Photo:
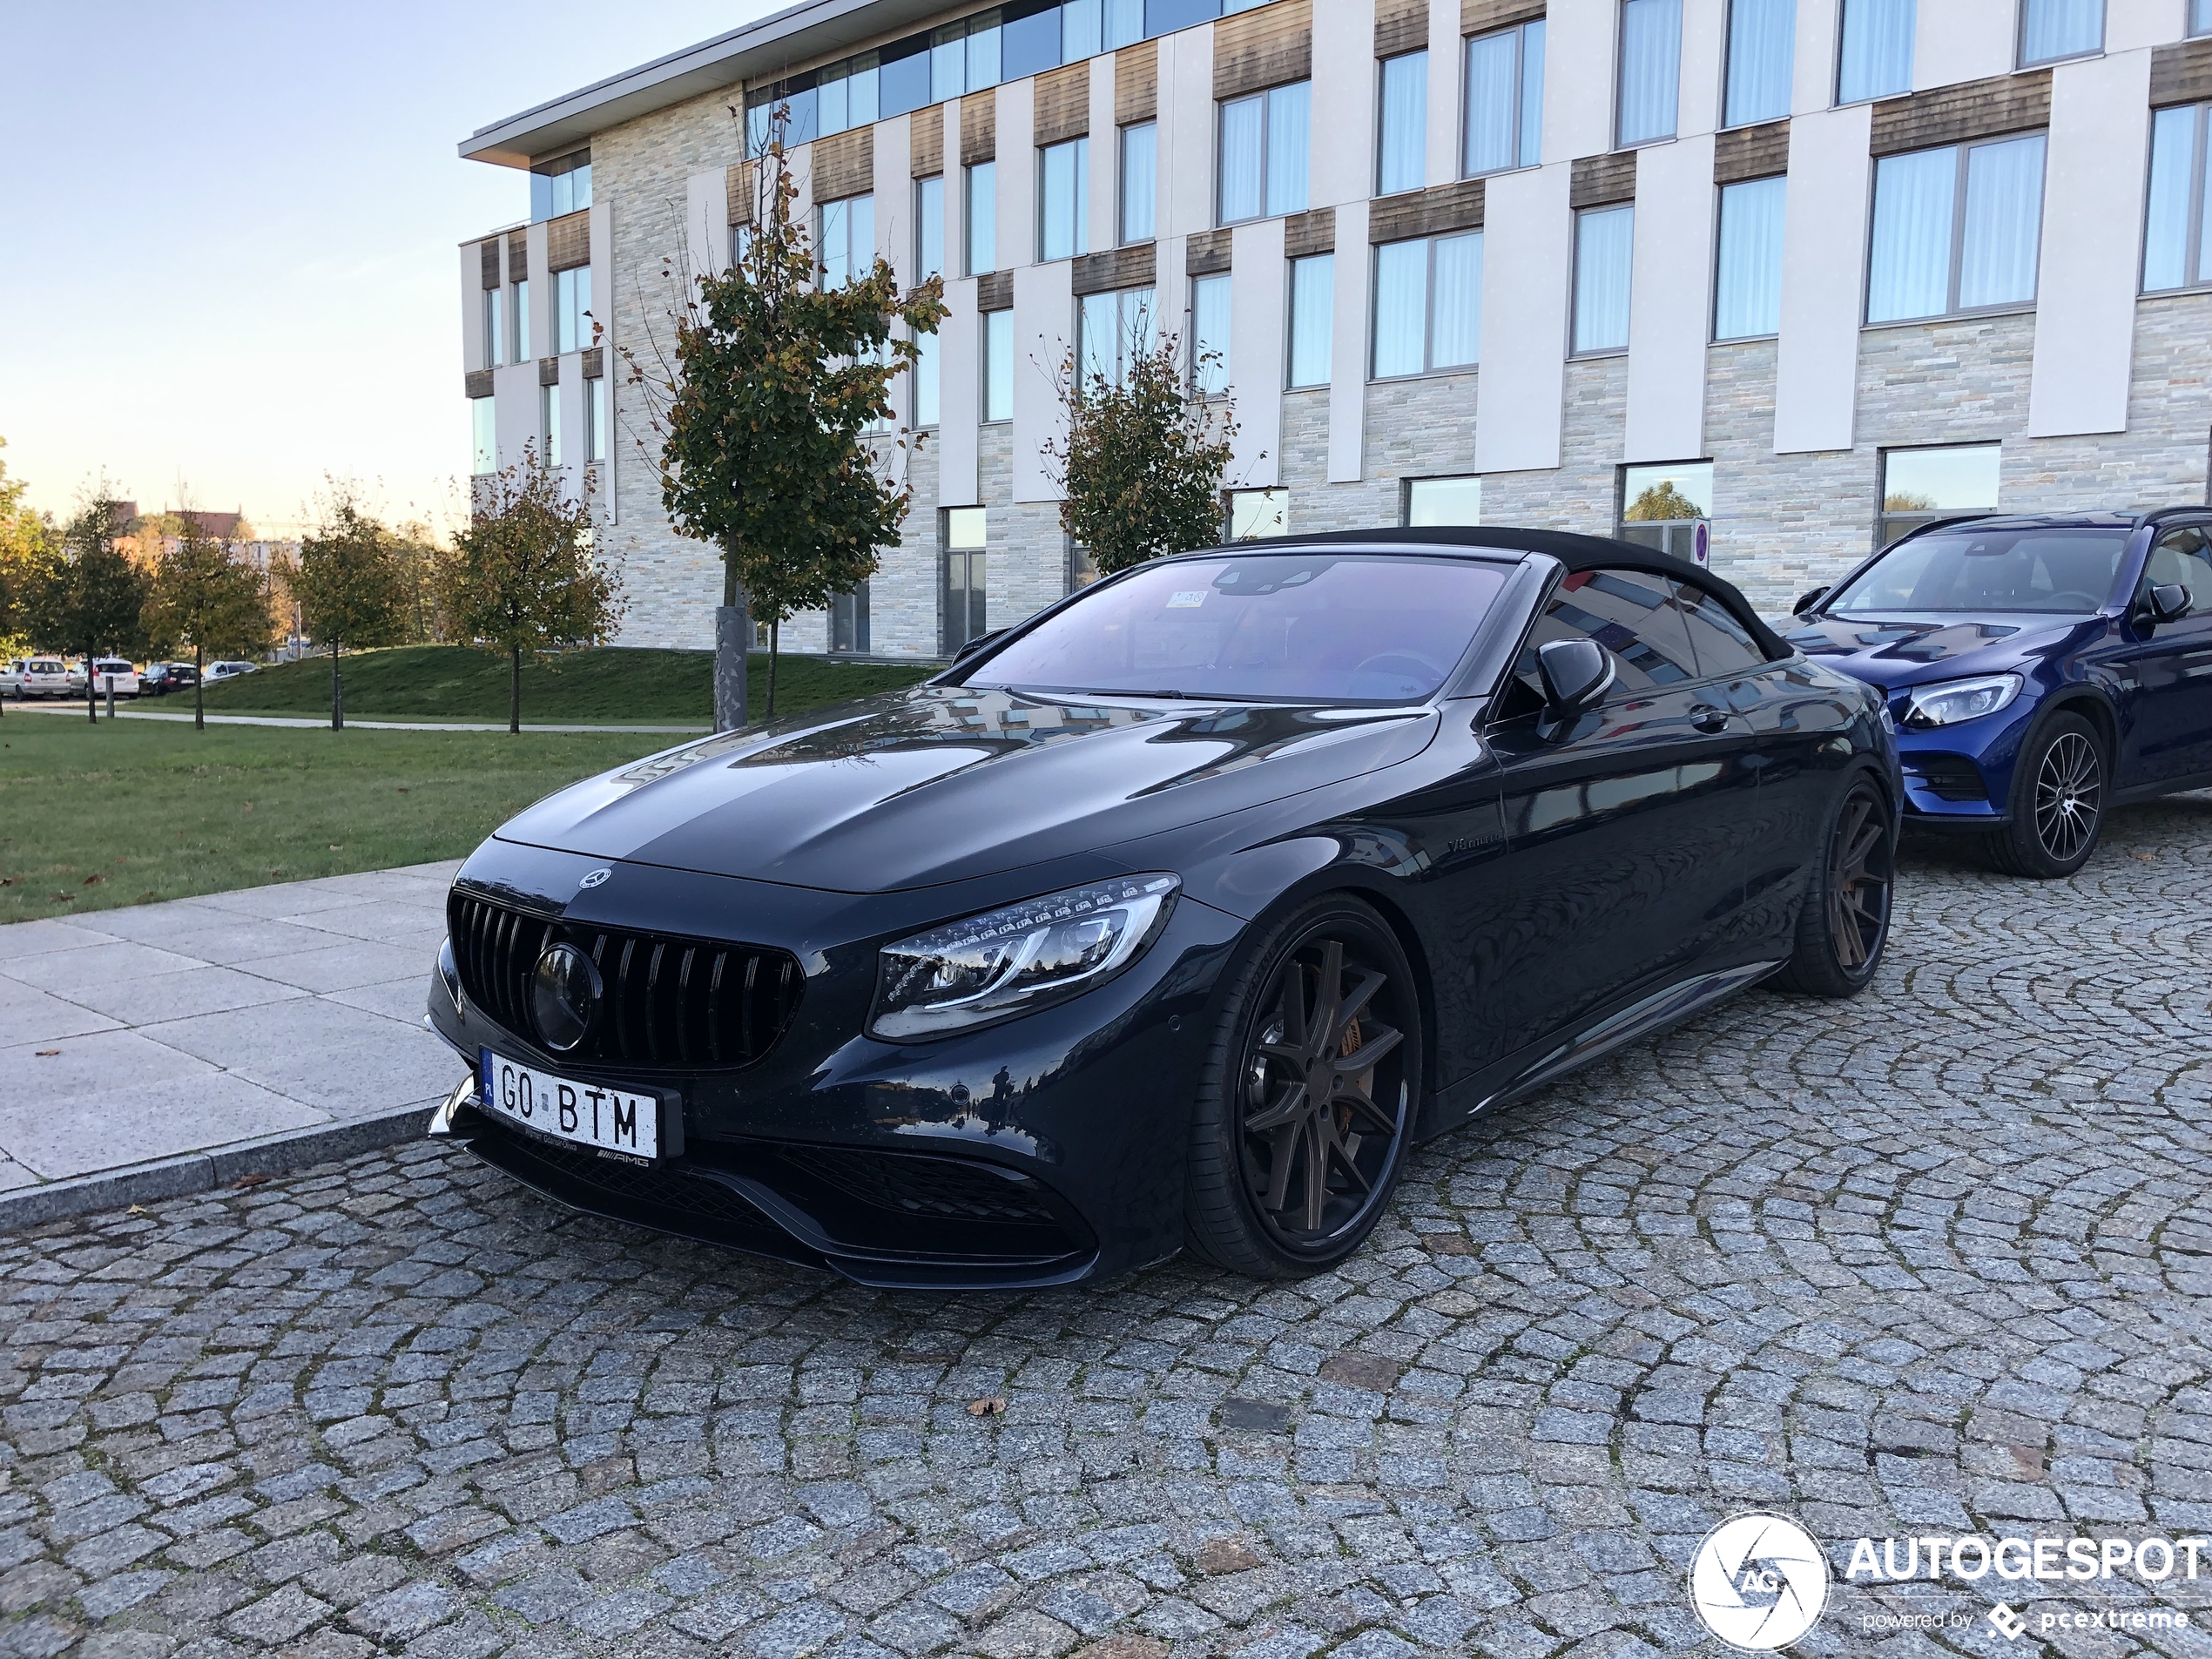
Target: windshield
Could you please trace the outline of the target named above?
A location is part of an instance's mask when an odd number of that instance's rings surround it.
[[[1505,583],[1506,566],[1464,560],[1313,551],[1190,560],[1139,569],[1120,580],[1097,587],[989,658],[967,683],[1037,691],[1174,695],[1248,700],[1404,703],[1423,700],[1440,687]]]
[[[1961,529],[1919,536],[1896,545],[1822,608],[1830,614],[1868,616],[1908,612],[1969,613],[2018,611],[2080,614],[2099,610],[2110,599],[2130,531],[2119,527],[2090,529]]]

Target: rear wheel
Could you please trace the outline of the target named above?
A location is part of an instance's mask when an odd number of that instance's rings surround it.
[[[1993,867],[2005,873],[2045,880],[2070,876],[2089,860],[2101,834],[2109,768],[2102,742],[2089,722],[2078,714],[2062,711],[2031,734],[2015,766],[2008,805],[2008,823],[1986,838],[1983,852]]]
[[[1194,1110],[1185,1227],[1192,1249],[1217,1265],[1258,1278],[1294,1278],[1322,1271],[1350,1257],[1372,1232],[1398,1180],[1421,1085],[1420,1003],[1413,969],[1394,934],[1369,906],[1346,894],[1317,900],[1268,930],[1239,962],[1203,1070]]]
[[[1831,821],[1823,858],[1800,910],[1793,953],[1777,980],[1781,988],[1833,999],[1854,995],[1871,981],[1886,945],[1894,875],[1895,820],[1889,805],[1873,782],[1862,774],[1845,792]]]

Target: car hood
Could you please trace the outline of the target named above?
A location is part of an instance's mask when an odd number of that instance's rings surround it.
[[[1434,738],[1440,718],[1434,710],[1340,710],[1200,703],[1097,702],[1002,691],[925,685],[804,716],[765,731],[728,733],[685,745],[570,787],[528,809],[497,832],[500,839],[592,856],[842,892],[884,892],[974,878],[1105,846],[1337,782],[1414,757]]]
[[[2074,617],[2015,617],[2003,619],[1966,620],[1946,617],[1904,616],[1891,619],[1824,617],[1804,617],[1784,637],[1808,657],[1886,689],[2009,669],[2063,642],[2085,625],[2102,619]]]

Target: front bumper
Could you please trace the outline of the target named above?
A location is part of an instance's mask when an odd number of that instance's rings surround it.
[[[1905,787],[1906,823],[1919,827],[1944,831],[1979,832],[2006,825],[2014,767],[2034,716],[2036,703],[2033,688],[2004,710],[1979,719],[1920,729],[1905,725],[1909,690],[1890,695]]]

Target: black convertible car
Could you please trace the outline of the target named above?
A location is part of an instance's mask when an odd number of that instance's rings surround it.
[[[1731,588],[1693,567],[1617,543],[1542,531],[1352,532],[1251,543],[1154,562],[1100,582],[971,651],[926,685],[677,748],[540,801],[476,850],[455,880],[430,1015],[472,1068],[431,1129],[566,1204],[682,1235],[832,1268],[868,1285],[996,1287],[1053,1284],[1132,1268],[1189,1246],[1227,1269],[1290,1278],[1341,1262],[1373,1227],[1413,1144],[1770,974],[1812,995],[1850,995],[1870,979],[1885,946],[1901,785],[1880,694],[1791,650]]]

